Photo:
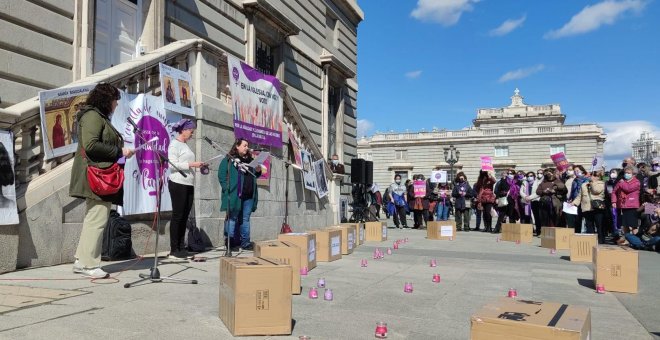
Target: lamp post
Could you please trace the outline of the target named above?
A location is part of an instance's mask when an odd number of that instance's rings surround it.
[[[453,145],[450,145],[449,148],[444,148],[444,156],[445,162],[449,164],[450,166],[450,174],[448,179],[449,183],[453,183],[454,176],[453,171],[453,166],[459,161],[460,153]]]

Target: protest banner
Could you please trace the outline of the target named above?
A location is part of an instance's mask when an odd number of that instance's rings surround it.
[[[186,115],[195,116],[195,113],[193,107],[193,100],[191,84],[191,77],[189,73],[166,65],[162,63],[159,63],[159,67],[161,88],[161,97],[165,109]]]
[[[15,184],[16,182],[14,170],[14,151],[13,135],[11,131],[0,130],[0,225],[5,225],[18,224],[19,220],[16,199],[16,193]]]
[[[551,158],[557,169],[557,170],[562,171],[566,170],[569,166],[570,165],[563,151],[555,154],[551,155]]]
[[[426,182],[422,180],[416,180],[413,182],[414,196],[415,197],[425,197],[426,195]]]
[[[480,156],[481,162],[481,170],[488,171],[494,171],[494,167],[492,161],[492,157],[490,156]]]
[[[430,181],[433,183],[446,183],[447,181],[447,171],[445,170],[433,170],[431,174]]]

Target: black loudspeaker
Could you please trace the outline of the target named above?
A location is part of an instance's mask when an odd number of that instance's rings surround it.
[[[355,158],[351,160],[351,184],[365,184],[365,160],[363,159]]]
[[[369,185],[373,184],[373,162],[371,161],[365,161],[365,184]]]

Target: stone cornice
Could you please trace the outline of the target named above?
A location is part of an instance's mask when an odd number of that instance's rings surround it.
[[[271,21],[287,36],[300,34],[301,28],[294,22],[278,10],[267,0],[243,0],[243,8],[248,12],[258,13],[259,14]]]
[[[321,65],[329,65],[335,69],[347,79],[355,78],[356,73],[353,71],[346,65],[337,58],[331,53],[324,49],[322,53],[319,58]]]

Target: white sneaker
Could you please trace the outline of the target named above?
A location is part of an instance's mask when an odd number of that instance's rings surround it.
[[[84,271],[84,266],[82,265],[78,259],[76,259],[73,265],[73,273],[81,273],[83,269]]]
[[[96,267],[98,268],[86,269],[82,269],[79,273],[83,275],[84,276],[89,277],[95,279],[101,279],[109,277],[109,274],[101,269],[100,267]]]

